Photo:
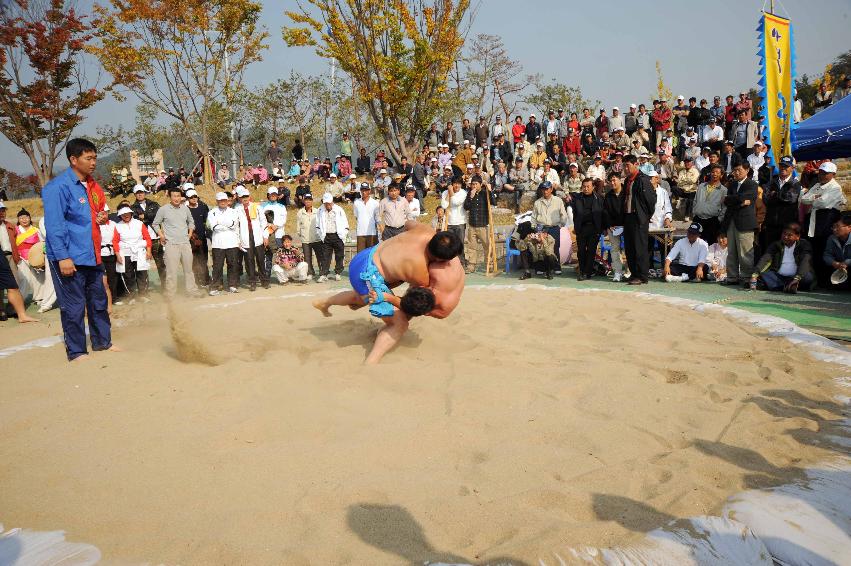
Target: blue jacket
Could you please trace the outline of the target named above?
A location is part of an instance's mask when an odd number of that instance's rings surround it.
[[[70,167],[50,181],[42,190],[46,235],[46,250],[48,259],[57,261],[70,258],[75,265],[90,266],[97,265],[94,246],[92,215],[86,188]]]

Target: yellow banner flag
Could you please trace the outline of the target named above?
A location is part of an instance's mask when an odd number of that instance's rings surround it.
[[[761,75],[760,82],[763,110],[766,128],[765,137],[771,146],[769,155],[776,170],[779,158],[792,153],[792,136],[794,77],[794,59],[791,23],[788,19],[764,12],[759,26],[760,36],[760,53]]]

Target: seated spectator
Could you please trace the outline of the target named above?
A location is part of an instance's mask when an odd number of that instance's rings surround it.
[[[387,170],[382,168],[378,172],[373,184],[376,193],[379,198],[384,198],[387,193],[387,189],[393,181],[391,177],[388,174]]]
[[[783,291],[787,293],[795,293],[799,290],[809,290],[815,280],[812,263],[812,246],[808,241],[800,239],[801,227],[798,223],[790,223],[783,230],[781,239],[770,244],[756,266],[751,278],[751,289],[759,282],[769,291]]]
[[[369,156],[368,156],[364,147],[359,147],[359,155],[356,162],[355,166],[355,170],[357,174],[364,175],[371,171],[371,161]]]
[[[285,170],[280,162],[276,162],[269,173],[269,180],[274,181],[283,180],[286,176],[287,170]]]
[[[360,185],[356,181],[356,174],[350,174],[347,179],[347,183],[344,187],[344,197],[348,199],[352,202],[356,201],[360,196]]]
[[[296,187],[295,196],[295,204],[297,208],[302,208],[304,204],[303,202],[304,196],[311,193],[311,188],[307,179],[304,174],[303,174],[298,177],[298,183]]]
[[[716,242],[709,246],[709,250],[707,256],[706,264],[709,268],[707,275],[707,280],[721,282],[726,280],[726,276],[727,248],[728,242],[726,234],[722,232],[718,234]]]
[[[330,173],[329,178],[329,182],[326,184],[324,194],[331,194],[334,202],[342,202],[345,189],[342,183],[338,179],[337,175],[334,173]]]
[[[494,191],[508,195],[514,206],[515,213],[519,213],[519,207],[523,192],[523,188],[516,188],[510,181],[510,176],[505,163],[500,159],[497,163],[497,168],[493,178],[493,187]]]
[[[308,178],[308,181],[312,181],[313,177],[321,177],[322,164],[319,157],[314,157],[313,162],[311,166]]]
[[[302,171],[298,162],[295,158],[291,160],[291,164],[284,178],[290,181],[300,176]]]
[[[606,180],[606,170],[602,163],[602,155],[599,153],[595,153],[593,160],[593,164],[587,168],[585,176],[592,179],[599,180]]]
[[[223,188],[231,181],[230,172],[226,165],[221,165],[217,172],[217,185],[222,188]]]
[[[559,269],[559,260],[555,251],[555,239],[546,232],[535,232],[530,221],[519,223],[511,238],[513,247],[520,252],[520,261],[523,272],[519,280],[525,280],[532,277],[532,269],[544,273],[547,279],[553,279],[553,273]]]
[[[847,275],[848,271],[851,266],[851,233],[851,212],[845,212],[833,226],[833,233],[828,239],[822,260],[825,266],[830,269],[844,271],[846,274],[845,281],[840,283],[836,283],[831,279],[832,288],[851,289],[851,279]]]
[[[283,235],[282,244],[274,253],[273,259],[272,272],[280,284],[287,284],[290,280],[306,284],[308,280],[308,265],[301,250],[293,246],[293,238],[289,235]]]
[[[682,238],[676,242],[665,259],[664,274],[666,282],[695,281],[700,281],[706,278],[705,270],[709,245],[700,237],[702,227],[697,223],[689,225],[686,238]]]
[[[664,228],[670,228],[672,225],[672,206],[668,193],[660,184],[660,175],[651,169],[647,174],[656,192],[656,203],[654,212],[649,222],[649,228],[652,230],[660,230]]]

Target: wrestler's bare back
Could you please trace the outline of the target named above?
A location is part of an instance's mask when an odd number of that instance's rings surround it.
[[[389,287],[393,288],[405,281],[413,286],[429,286],[429,274],[426,250],[429,242],[435,234],[434,230],[429,226],[413,221],[409,221],[404,232],[380,243],[373,257],[373,261]],[[422,253],[412,253],[413,249]]]

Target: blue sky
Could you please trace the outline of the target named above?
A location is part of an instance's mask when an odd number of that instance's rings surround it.
[[[522,63],[527,74],[541,73],[544,77],[580,87],[587,99],[600,100],[606,108],[648,101],[656,86],[655,60],[661,61],[665,81],[675,95],[706,97],[734,93],[755,86],[757,80],[756,29],[762,0],[713,0],[702,2],[691,0],[613,0],[592,3],[569,0],[482,0],[470,34],[485,33],[501,36],[511,56]],[[787,0],[777,3],[776,12],[793,18],[799,74],[817,74],[840,53],[851,47],[851,2],[847,0]],[[288,20],[282,13],[295,5],[291,0],[265,2],[262,20],[270,35],[265,60],[249,68],[247,83],[264,85],[288,74],[291,69],[313,74],[328,72],[328,63],[318,58],[310,48],[287,48],[279,31]],[[135,114],[132,98],[122,104],[108,98],[89,111],[79,133],[94,134],[96,126],[107,125],[132,127]],[[30,167],[25,155],[0,135],[0,166],[28,174]],[[91,0],[78,1],[80,11],[91,5]],[[57,170],[62,170],[63,160],[59,159]]]

